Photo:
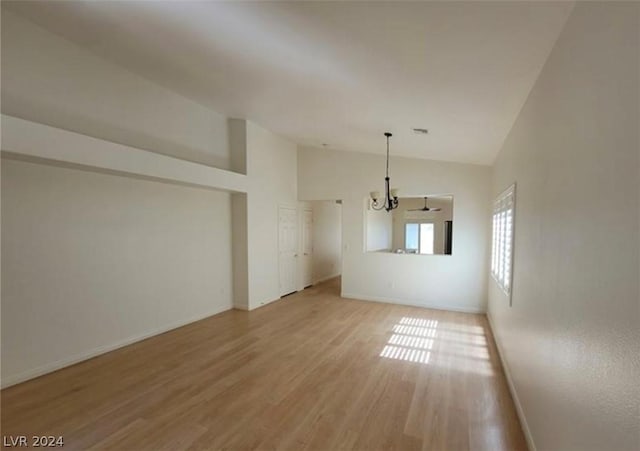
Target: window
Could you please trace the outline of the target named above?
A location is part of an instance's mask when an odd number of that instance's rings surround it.
[[[405,226],[405,249],[408,251],[414,251],[420,254],[434,254],[434,223],[407,223]]]
[[[405,250],[413,250],[417,251],[419,248],[419,224],[415,223],[407,223],[405,226]]]
[[[513,240],[514,232],[515,192],[515,183],[498,196],[494,203],[493,210],[492,262],[491,267],[492,276],[503,290],[509,295],[511,294],[512,276]]]

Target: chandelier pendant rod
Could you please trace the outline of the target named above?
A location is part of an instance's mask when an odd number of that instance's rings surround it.
[[[386,211],[393,209],[391,196],[390,193],[390,188],[389,165],[389,139],[392,135],[388,132],[385,133],[386,139],[386,166],[385,189],[385,195]]]
[[[384,209],[388,212],[398,207],[398,203],[397,190],[394,190],[393,196],[390,188],[389,165],[389,139],[392,135],[390,132],[384,133],[387,142],[386,157],[385,182],[385,193],[383,201],[379,202],[377,192],[372,192],[371,197],[372,201],[371,206],[374,210],[380,210]]]

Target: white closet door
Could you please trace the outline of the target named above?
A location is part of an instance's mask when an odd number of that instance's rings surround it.
[[[297,210],[294,208],[284,207],[280,206],[279,210],[279,279],[280,295],[282,296],[296,291],[297,241]]]

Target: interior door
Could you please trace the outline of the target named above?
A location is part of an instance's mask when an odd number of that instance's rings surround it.
[[[296,291],[297,241],[297,210],[294,208],[280,206],[279,211],[279,279],[280,297]]]
[[[302,277],[303,285],[305,288],[312,285],[312,264],[313,244],[312,246],[313,238],[313,215],[312,210],[303,209],[302,234],[302,248],[303,252],[302,261],[302,270],[303,272]]]

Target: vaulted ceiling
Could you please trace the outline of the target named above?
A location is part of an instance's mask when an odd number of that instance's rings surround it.
[[[320,147],[324,143],[338,150],[380,153],[385,151],[384,131],[393,131],[392,155],[482,164],[491,164],[523,105],[573,6],[565,2],[284,2],[46,1],[3,2],[3,6],[129,70],[230,117],[247,118],[299,144]],[[412,128],[428,128],[428,135],[415,135]]]

